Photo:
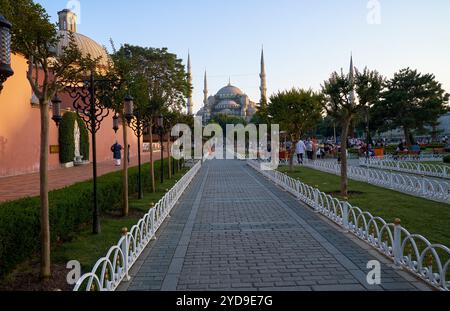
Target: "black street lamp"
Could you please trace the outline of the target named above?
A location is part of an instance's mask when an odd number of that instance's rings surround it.
[[[0,93],[3,88],[3,84],[8,78],[14,74],[14,73],[11,67],[11,30],[12,24],[8,21],[0,14]]]
[[[133,118],[134,105],[133,101],[133,97],[132,97],[129,95],[127,95],[124,100],[124,116],[129,126],[130,124],[130,123]]]
[[[62,101],[61,100],[56,93],[54,97],[52,100],[52,119],[55,123],[58,128],[59,126],[59,125],[62,119],[61,110],[61,105]]]
[[[73,106],[78,115],[86,124],[87,128],[91,134],[92,139],[93,173],[93,233],[98,234],[101,230],[100,226],[98,202],[97,197],[97,165],[96,142],[96,134],[100,128],[102,121],[109,115],[109,111],[104,104],[102,99],[106,100],[113,97],[113,93],[115,89],[119,89],[113,83],[122,83],[118,80],[104,79],[95,79],[93,70],[91,70],[89,79],[85,79],[84,81],[66,81],[66,89],[73,100]]]
[[[162,115],[160,115],[155,118],[156,119],[154,123],[156,124],[157,130],[158,133],[160,137],[161,153],[160,166],[161,164],[161,175],[160,173],[161,185],[164,181],[164,148],[163,144],[164,128],[164,119]]]
[[[113,117],[113,129],[116,134],[119,129],[119,117],[117,113],[115,113]]]
[[[140,112],[136,111],[135,115],[135,119],[134,117],[129,124],[129,126],[134,132],[137,138],[138,148],[138,199],[143,199],[142,179],[141,176],[141,138],[145,129],[146,124],[145,123],[141,118]]]

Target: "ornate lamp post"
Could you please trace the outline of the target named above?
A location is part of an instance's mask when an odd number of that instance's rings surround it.
[[[10,49],[11,41],[11,35],[10,31],[12,26],[10,22],[8,21],[0,14],[0,93],[3,88],[3,84],[8,78],[14,74],[14,73],[11,67],[11,47]]]
[[[143,199],[142,179],[141,176],[141,138],[143,135],[144,130],[146,125],[141,118],[141,116],[139,110],[135,112],[135,118],[132,119],[128,124],[129,126],[134,132],[137,137],[138,143],[138,199]]]
[[[164,120],[162,115],[160,115],[154,118],[156,119],[155,122],[157,131],[160,137],[161,151],[161,162],[160,160],[161,166],[161,172],[160,176],[161,180],[161,185],[164,181],[164,148],[163,144],[164,128]]]
[[[66,89],[73,100],[73,106],[78,115],[86,124],[87,128],[91,134],[92,141],[93,171],[93,233],[96,234],[100,233],[101,229],[100,227],[99,212],[97,197],[97,166],[96,143],[96,134],[100,128],[102,122],[109,114],[109,110],[105,107],[100,98],[112,98],[114,87],[111,86],[115,83],[121,83],[117,80],[100,79],[96,80],[94,76],[94,71],[92,70],[89,78],[82,81],[70,81],[66,82]]]

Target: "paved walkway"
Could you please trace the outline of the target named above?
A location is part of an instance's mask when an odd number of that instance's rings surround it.
[[[146,290],[234,290],[238,291],[261,290],[430,290],[426,284],[403,271],[397,271],[390,267],[391,262],[363,243],[303,206],[290,195],[277,187],[240,161],[210,161],[204,165],[173,211],[172,216],[158,233],[157,240],[149,245],[131,271],[132,280],[122,284],[119,290],[141,291]],[[376,259],[382,263],[382,286],[367,285],[366,278],[368,261]]]
[[[39,173],[33,173],[16,176],[6,177],[0,178],[0,202],[9,201],[27,197],[39,196]],[[80,182],[92,179],[92,164],[68,168],[62,168],[49,171],[49,189],[52,190],[63,188],[74,184]],[[97,164],[98,176],[104,175],[116,171],[120,171],[123,167],[116,167],[112,160],[102,161]],[[142,163],[148,163],[150,160],[150,153],[142,153]],[[138,164],[138,157],[130,157],[130,167],[137,166]],[[155,150],[153,157],[155,161],[160,159],[160,152]]]

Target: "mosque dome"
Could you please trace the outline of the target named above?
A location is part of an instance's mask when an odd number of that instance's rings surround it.
[[[101,66],[107,67],[109,57],[104,47],[95,41],[90,38],[86,36],[76,32],[76,14],[67,9],[58,12],[59,18],[59,28],[58,35],[60,38],[57,47],[57,55],[62,55],[63,49],[69,45],[70,41],[70,35],[72,35],[75,42],[78,48],[81,52],[84,57],[90,56],[91,59],[98,59]]]
[[[91,59],[99,59],[100,65],[104,66],[108,66],[108,59],[109,57],[104,47],[88,37],[78,33],[72,33],[68,31],[61,30],[57,32],[60,37],[57,47],[57,55],[63,55],[63,49],[69,45],[70,41],[70,35],[71,33],[78,48],[81,52],[84,57],[90,56]]]
[[[244,95],[244,93],[237,87],[233,86],[230,84],[220,89],[217,94],[219,96],[235,96]]]

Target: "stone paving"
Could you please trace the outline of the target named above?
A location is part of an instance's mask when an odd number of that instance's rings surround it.
[[[305,291],[366,290],[431,290],[427,285],[406,272],[394,269],[390,261],[359,240],[347,233],[342,232],[339,228],[300,203],[296,199],[273,184],[241,161],[217,161],[206,162],[173,211],[171,217],[158,232],[156,240],[149,245],[131,271],[131,281],[121,284],[119,290],[142,291],[158,290],[169,291],[179,290],[200,291],[230,290],[234,291],[277,290]],[[381,285],[369,285],[365,278],[369,271],[366,267],[369,260],[379,260],[382,266]]]

